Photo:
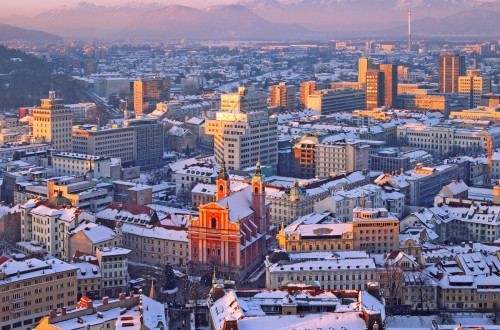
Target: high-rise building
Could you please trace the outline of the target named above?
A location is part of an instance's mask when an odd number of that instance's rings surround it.
[[[327,178],[334,174],[348,173],[356,171],[368,170],[369,152],[369,146],[362,144],[359,142],[339,142],[337,143],[322,143],[316,145],[315,168],[316,176],[320,178]]]
[[[296,90],[296,86],[288,85],[287,86],[285,82],[281,82],[277,85],[271,86],[271,96],[270,105],[279,107],[279,111],[291,111],[295,110],[296,96],[295,98]]]
[[[314,92],[315,91],[316,83],[315,81],[308,81],[310,82],[305,82],[301,83],[301,98],[300,100],[301,104],[306,105],[307,100],[308,96]]]
[[[366,74],[366,109],[370,110],[381,106],[385,104],[385,73],[374,69],[369,69]]]
[[[260,161],[263,166],[272,166],[276,172],[278,161],[278,142],[277,119],[268,117],[267,111],[253,111],[246,113],[238,111],[222,111],[216,113],[216,120],[206,120],[205,125],[205,134],[214,136],[214,144],[215,158],[217,162],[225,161],[229,170],[238,170],[253,166],[258,160],[260,154]]]
[[[142,114],[146,114],[152,112],[156,108],[156,104],[163,101],[170,101],[170,82],[168,77],[151,77],[149,78],[144,78],[134,81],[134,107],[136,116]]]
[[[306,100],[306,108],[315,110],[320,114],[325,115],[337,112],[351,111],[363,109],[365,105],[365,92],[357,89],[346,88],[335,90],[329,89],[316,91],[309,95]]]
[[[466,68],[465,63],[465,57],[462,55],[445,55],[439,57],[439,91],[442,93],[458,93],[459,89],[458,85],[459,76],[464,76]]]
[[[367,74],[368,70],[372,69],[373,67],[373,63],[371,58],[362,58],[358,59],[358,83],[360,88],[365,89],[366,87]]]
[[[466,76],[459,76],[459,89],[458,93],[461,95],[465,95],[469,97],[469,108],[475,108],[481,105],[481,96],[490,92],[491,80],[481,76],[481,71],[477,70],[468,70]]]
[[[34,138],[42,138],[48,143],[52,144],[53,147],[59,151],[72,151],[72,135],[71,137],[73,118],[73,114],[71,109],[65,107],[62,99],[56,98],[54,91],[49,91],[49,99],[41,99],[41,107],[35,107],[33,111],[33,134]]]
[[[397,65],[391,64],[379,64],[379,70],[384,73],[384,105],[395,108],[397,103],[398,87],[398,74]]]
[[[255,90],[255,87],[245,87],[243,86],[238,88],[238,92],[226,94],[221,94],[221,111],[240,111],[244,112],[259,111],[267,111],[267,93]]]

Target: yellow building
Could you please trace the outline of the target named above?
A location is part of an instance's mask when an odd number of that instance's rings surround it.
[[[72,151],[72,131],[73,115],[71,109],[65,107],[62,99],[57,99],[54,91],[49,91],[49,99],[41,99],[41,107],[35,107],[33,111],[33,138],[42,138],[46,142],[52,144],[52,147],[60,151]]]
[[[489,107],[479,106],[479,107],[472,109],[460,111],[451,111],[449,117],[451,119],[464,119],[485,120],[491,120],[493,121],[500,120],[500,106],[493,107]]]
[[[271,92],[270,105],[279,107],[280,111],[291,111],[295,110],[296,96],[295,97],[296,91],[296,86],[291,85],[287,85],[283,82],[281,82],[277,85],[271,86]]]

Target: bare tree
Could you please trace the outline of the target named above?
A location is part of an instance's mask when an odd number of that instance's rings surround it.
[[[386,301],[387,310],[390,312],[396,311],[401,305],[402,298],[403,292],[403,280],[404,282],[403,269],[396,264],[390,264],[386,263],[383,270],[380,271],[380,287]]]

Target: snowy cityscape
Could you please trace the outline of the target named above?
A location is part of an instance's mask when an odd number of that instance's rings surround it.
[[[484,1],[471,8],[459,1],[442,4],[398,2],[397,10],[380,0],[380,9],[367,1],[247,1],[231,4],[215,0],[185,4],[112,2],[104,4],[49,1],[44,5],[32,0],[6,1],[0,11],[0,87],[0,330],[152,329],[249,330],[257,329],[416,330],[500,330],[500,28],[488,24],[500,15],[499,1]],[[366,24],[349,23],[349,16]]]

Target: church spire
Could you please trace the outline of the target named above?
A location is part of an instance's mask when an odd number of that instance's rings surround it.
[[[229,180],[229,176],[226,169],[225,165],[225,161],[223,159],[221,162],[221,167],[218,175],[218,179],[225,180]]]

